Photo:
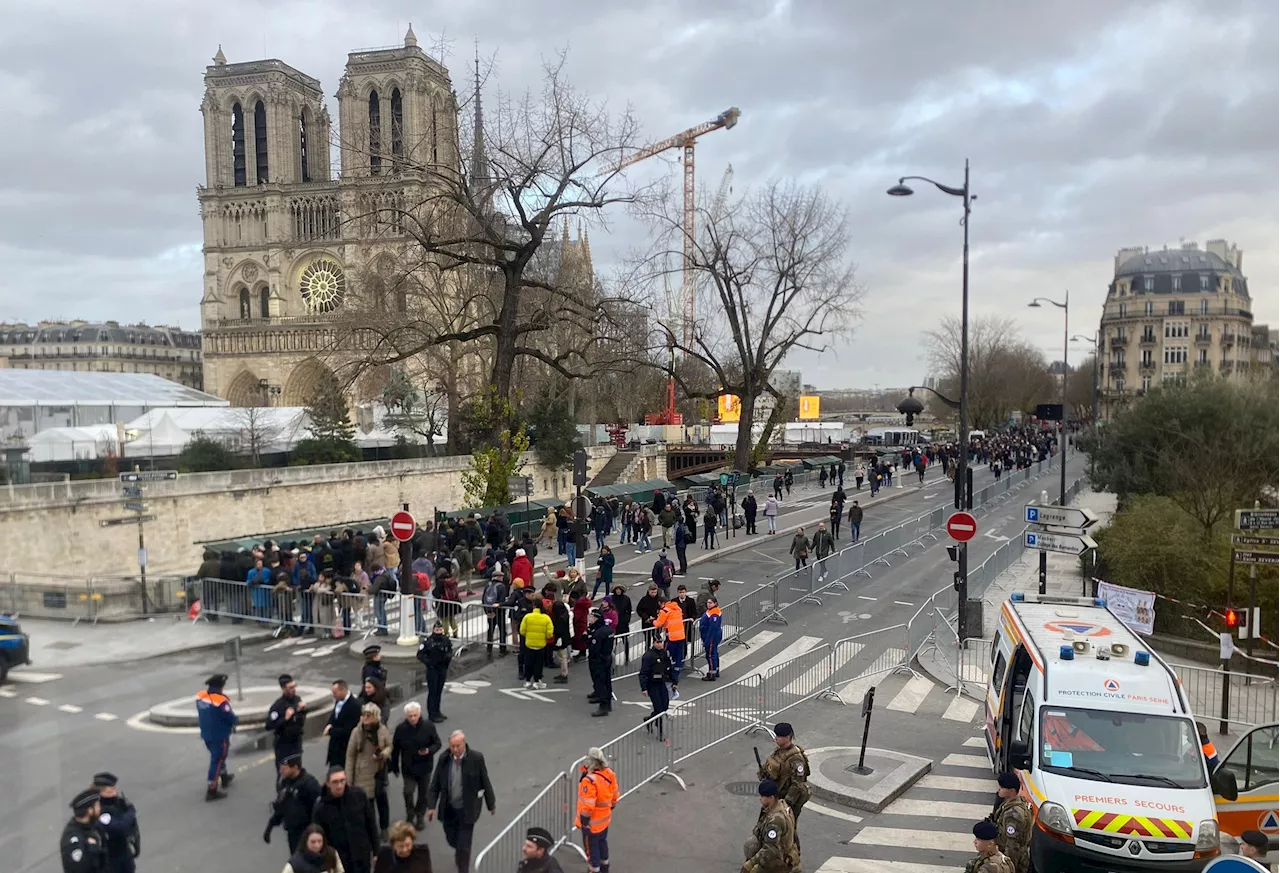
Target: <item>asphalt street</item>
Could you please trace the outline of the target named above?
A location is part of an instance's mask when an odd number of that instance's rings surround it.
[[[234,755],[230,766],[240,774],[229,800],[207,806],[202,799],[206,754],[196,735],[151,728],[135,718],[157,702],[196,694],[209,672],[228,670],[219,652],[205,650],[141,662],[41,673],[33,666],[26,680],[0,687],[0,733],[6,753],[0,761],[0,778],[7,789],[0,801],[0,854],[15,873],[52,873],[58,869],[57,837],[69,813],[66,801],[98,771],[107,768],[121,777],[121,790],[138,805],[144,838],[139,870],[195,871],[215,857],[227,869],[273,869],[287,858],[284,846],[259,842],[274,782],[269,752]],[[575,665],[568,687],[552,685],[537,696],[524,693],[517,683],[514,657],[496,659],[448,683],[444,709],[450,720],[440,728],[466,730],[470,744],[486,753],[498,796],[498,815],[484,818],[476,833],[477,852],[556,773],[594,745],[603,743],[641,721],[648,708],[634,679],[619,681],[613,717],[589,719],[587,670]],[[851,591],[823,598],[823,606],[800,602],[785,611],[788,624],[769,624],[747,636],[751,648],[726,648],[725,679],[746,675],[820,643],[901,623],[950,578],[951,567],[940,542],[875,568],[871,579],[851,579]],[[757,536],[759,544],[693,565],[686,582],[692,590],[712,575],[723,580],[722,601],[791,569],[787,550],[796,524],[811,526],[825,514],[829,492],[799,491],[784,507],[777,537]],[[317,646],[277,641],[247,645],[241,665],[244,686],[270,684],[286,669],[303,685],[358,677],[358,665],[336,641]],[[880,495],[890,499],[867,507],[864,537],[948,502],[951,485],[933,474],[922,487],[913,480]],[[753,779],[749,742],[734,740],[681,765],[694,785],[716,784],[716,816],[730,809],[716,762],[722,754],[743,765],[732,779]],[[896,711],[882,724],[886,736],[908,737],[925,749],[936,728],[938,749],[951,742],[958,722]],[[971,566],[1020,531],[1020,497],[982,519],[982,532],[970,547]],[[831,721],[830,736],[848,743],[857,711],[831,703],[809,703],[796,712],[820,711]],[[1024,491],[1030,501],[1042,489],[1056,490],[1056,463]],[[840,668],[851,680],[878,652],[869,647]],[[316,772],[323,770],[323,742],[308,743],[303,763]],[[681,792],[665,782],[641,791],[668,792],[670,803],[687,803],[696,792]],[[438,859],[450,857],[439,828],[431,827],[427,840]],[[747,832],[726,826],[716,830],[733,836],[731,862]],[[400,816],[399,785],[391,786],[392,818]],[[630,556],[624,561],[639,569],[656,555]],[[686,682],[686,699],[706,689],[701,682]],[[990,473],[975,470],[975,489],[990,483]],[[918,712],[941,705],[932,699],[939,689],[923,698]],[[714,867],[665,865],[667,873]],[[391,681],[408,679],[408,668],[393,668]],[[575,870],[576,858],[565,855],[566,870]]]

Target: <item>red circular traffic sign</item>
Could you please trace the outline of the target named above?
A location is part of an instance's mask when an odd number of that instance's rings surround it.
[[[401,542],[407,542],[412,538],[416,530],[416,523],[414,517],[407,511],[401,510],[392,516],[390,524],[390,530],[393,537]]]
[[[959,511],[952,514],[947,520],[945,526],[946,531],[951,538],[958,542],[966,542],[972,539],[977,534],[977,518],[969,512]]]

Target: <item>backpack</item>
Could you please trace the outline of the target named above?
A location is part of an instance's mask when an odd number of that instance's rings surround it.
[[[669,586],[673,576],[672,570],[673,566],[669,561],[663,563],[662,568],[662,575],[664,580],[667,584]]]
[[[482,601],[484,606],[495,606],[499,600],[500,588],[500,584],[491,580],[486,586],[482,596]]]

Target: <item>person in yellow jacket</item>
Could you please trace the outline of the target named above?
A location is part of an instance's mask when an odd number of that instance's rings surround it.
[[[592,747],[588,752],[585,761],[579,772],[580,777],[577,808],[578,824],[582,831],[584,844],[591,873],[608,873],[610,864],[607,838],[612,814],[620,795],[616,774],[609,768],[607,758],[599,747]]]
[[[687,645],[683,610],[678,600],[669,600],[662,606],[654,623],[655,627],[663,631],[668,642],[667,649],[673,665],[671,695],[672,700],[680,698],[678,687],[682,665],[685,658]]]
[[[519,629],[525,664],[528,670],[524,687],[528,689],[543,689],[547,686],[543,680],[543,669],[545,664],[544,651],[555,637],[554,625],[550,617],[543,613],[540,602],[522,619]]]

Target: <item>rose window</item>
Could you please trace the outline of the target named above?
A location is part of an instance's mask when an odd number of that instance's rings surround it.
[[[323,259],[313,263],[303,272],[300,284],[302,297],[310,312],[331,312],[341,305],[345,292],[345,276],[340,266],[334,261]]]

